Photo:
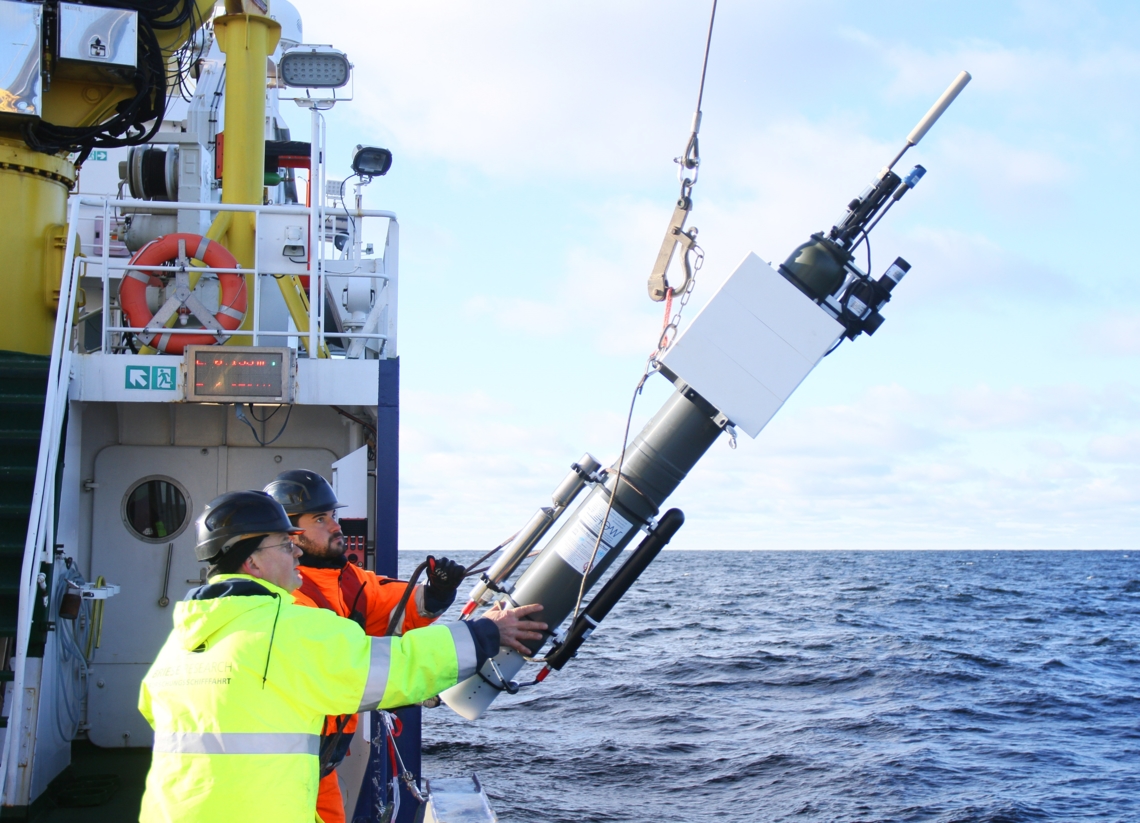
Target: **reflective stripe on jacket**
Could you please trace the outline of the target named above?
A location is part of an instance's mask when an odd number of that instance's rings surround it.
[[[355,621],[371,636],[382,636],[387,633],[391,616],[407,588],[408,584],[391,578],[383,577],[347,562],[326,566],[306,565],[303,560],[298,570],[302,578],[302,586],[292,593],[297,605],[326,609]],[[424,586],[417,585],[405,608],[401,629],[397,634],[430,625],[441,613],[427,611],[424,601]],[[357,716],[331,716],[327,719],[323,733],[331,737],[342,731],[342,748],[334,758],[337,764],[343,759],[348,743],[358,724]]]
[[[269,583],[242,575],[218,575],[174,607],[174,629],[142,683],[138,707],[155,730],[155,748],[140,815],[140,821],[274,820],[312,823],[317,796],[319,735],[326,715],[416,703],[474,674],[484,660],[468,626],[459,623],[425,628],[405,637],[370,638],[354,623],[325,610],[297,607],[288,592]]]

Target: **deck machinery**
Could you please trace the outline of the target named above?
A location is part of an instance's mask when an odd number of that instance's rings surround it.
[[[214,0],[73,3],[0,1],[0,210],[10,234],[4,283],[11,312],[0,333],[0,464],[0,608],[4,814],[32,814],[59,802],[88,802],[64,786],[76,741],[112,765],[117,751],[148,751],[153,734],[136,709],[139,683],[169,630],[173,603],[202,578],[190,525],[205,503],[226,490],[261,487],[281,470],[304,467],[320,471],[338,486],[343,526],[356,560],[395,576],[398,224],[395,213],[362,208],[362,188],[392,163],[386,150],[365,146],[336,165],[353,168],[354,181],[328,180],[324,110],[351,99],[351,63],[335,48],[304,44],[299,14],[287,1],[229,0],[215,16]],[[309,122],[310,140],[292,140],[286,110]]]

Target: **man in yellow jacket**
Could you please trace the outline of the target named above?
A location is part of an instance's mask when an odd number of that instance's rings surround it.
[[[175,606],[173,630],[143,682],[138,707],[155,731],[154,753],[140,815],[140,821],[269,821],[312,823],[317,799],[319,739],[325,716],[418,703],[472,675],[503,645],[528,653],[521,641],[538,639],[547,625],[524,618],[540,609],[536,606],[490,611],[485,619],[420,628],[401,637],[368,638],[357,624],[327,611],[294,605],[290,594],[301,582],[296,568],[300,553],[290,539],[297,532],[278,503],[261,491],[230,492],[210,502],[197,522],[199,559],[212,562],[209,581]]]

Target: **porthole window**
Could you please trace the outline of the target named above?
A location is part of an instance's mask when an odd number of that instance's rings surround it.
[[[136,537],[147,542],[162,543],[171,541],[185,530],[189,522],[190,501],[185,488],[171,478],[157,475],[145,477],[133,484],[124,497],[122,507],[122,517],[129,531]]]

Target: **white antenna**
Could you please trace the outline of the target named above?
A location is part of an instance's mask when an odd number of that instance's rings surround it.
[[[951,84],[909,134],[906,143],[894,158],[880,173],[879,178],[884,178],[908,149],[917,144],[955,99],[972,78],[968,72],[963,69]]]
[[[968,72],[963,70],[956,78],[926,114],[908,135],[907,142],[910,146],[917,145],[922,138],[948,107],[972,78]]]

